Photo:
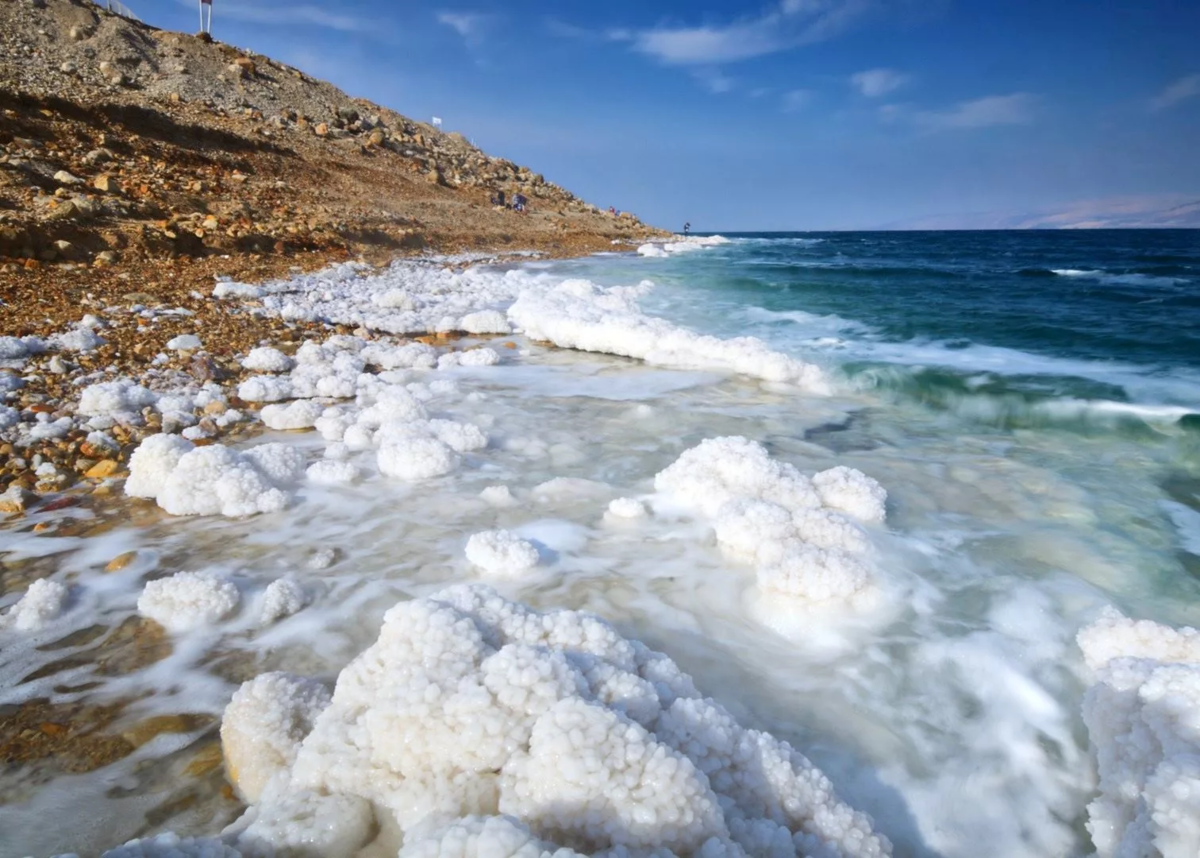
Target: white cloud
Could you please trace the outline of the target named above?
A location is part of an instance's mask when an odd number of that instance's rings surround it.
[[[723,94],[732,91],[736,85],[733,79],[725,75],[715,68],[702,68],[692,71],[692,76],[714,94]]]
[[[1200,95],[1200,74],[1191,74],[1174,81],[1155,97],[1150,100],[1150,108],[1155,111],[1163,110],[1187,99]]]
[[[638,31],[613,31],[610,38],[632,42],[636,50],[671,65],[710,65],[744,60],[831,38],[843,31],[874,6],[876,0],[784,0],[763,14],[722,25],[663,27]]]
[[[346,32],[370,32],[377,26],[348,15],[333,13],[319,6],[311,5],[263,6],[243,3],[231,4],[218,4],[215,17],[218,22],[222,18],[253,23],[269,24],[274,26],[303,25],[325,28]],[[179,4],[194,9],[195,3],[191,0],[179,0]]]
[[[916,122],[933,130],[956,129],[971,129],[997,126],[1030,124],[1034,117],[1035,97],[1027,93],[1017,93],[1009,95],[991,96],[962,102],[948,109],[937,111],[917,111],[913,116]]]
[[[850,83],[866,97],[873,98],[882,96],[899,88],[909,81],[909,76],[893,70],[884,68],[879,68],[859,72],[851,76]]]
[[[487,20],[487,16],[479,13],[441,12],[437,16],[438,22],[456,31],[460,37],[470,44],[474,44],[480,39]]]
[[[785,112],[793,112],[802,108],[808,104],[812,97],[812,91],[801,89],[797,89],[783,93],[781,98],[782,108]]]

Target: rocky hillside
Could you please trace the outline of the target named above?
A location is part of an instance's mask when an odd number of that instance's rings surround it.
[[[264,274],[278,267],[362,255],[373,257],[431,249],[439,251],[537,249],[556,255],[581,253],[655,233],[633,218],[609,216],[527,168],[485,154],[468,141],[344,93],[289,66],[203,37],[164,31],[115,15],[86,0],[0,0],[0,284],[62,263],[143,271],[145,262],[167,260],[184,267],[226,255],[225,274]],[[527,195],[533,211],[525,217],[489,206],[490,195],[500,190]]]

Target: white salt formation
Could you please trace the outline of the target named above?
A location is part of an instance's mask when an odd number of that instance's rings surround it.
[[[709,439],[682,454],[677,461],[654,477],[656,490],[712,520],[718,543],[726,554],[756,566],[758,592],[773,602],[779,598],[793,599],[812,604],[840,602],[858,606],[868,605],[877,594],[865,558],[871,545],[865,531],[855,520],[874,523],[884,520],[886,493],[878,483],[855,469],[840,467],[819,473],[810,479],[790,464],[773,460],[762,445],[738,436]]]
[[[303,454],[283,444],[266,444],[241,453],[220,445],[197,447],[186,439],[160,433],[146,438],[130,457],[130,476],[125,485],[127,495],[155,499],[159,506],[172,515],[220,515],[235,517],[278,511],[286,506],[289,496],[282,486],[299,478],[303,471]]]
[[[551,289],[526,290],[508,310],[509,318],[528,338],[551,342],[561,347],[637,358],[651,364],[682,369],[734,372],[770,381],[792,383],[814,393],[827,393],[829,389],[824,373],[814,365],[803,363],[783,353],[771,351],[762,341],[747,336],[728,340],[702,335],[641,313],[635,300],[650,284],[637,288],[620,287],[604,288],[585,280],[568,280]]]
[[[607,515],[615,518],[628,520],[647,517],[647,509],[642,502],[634,498],[623,497],[612,500],[606,510]]]
[[[731,856],[879,856],[891,854],[888,840],[872,831],[870,818],[839,802],[828,779],[790,745],[762,732],[743,728],[717,703],[700,697],[691,680],[670,659],[620,635],[603,620],[575,611],[540,613],[479,586],[456,586],[431,597],[398,604],[387,613],[378,640],[343,670],[327,706],[318,686],[273,673],[245,684],[226,711],[221,733],[229,775],[253,807],[224,837],[246,854],[288,854],[301,843],[321,842],[321,855],[351,856],[373,837],[372,854],[395,854],[403,838],[406,855],[547,856],[561,846],[583,853]]]
[[[19,601],[4,615],[0,617],[0,628],[8,627],[16,631],[25,632],[39,631],[59,616],[68,594],[68,588],[61,583],[45,579],[38,579],[31,583]]]
[[[260,612],[260,621],[264,626],[294,614],[306,607],[309,598],[303,587],[291,577],[285,577],[272,582],[266,588],[263,595]]]
[[[169,577],[148,582],[138,600],[137,607],[142,615],[154,620],[169,631],[180,632],[214,624],[230,615],[238,606],[240,599],[239,592],[233,583],[215,573],[183,571]]]
[[[494,530],[474,534],[468,540],[465,550],[467,560],[490,576],[501,577],[515,577],[537,565],[539,561],[539,554],[534,544],[507,530]]]
[[[292,369],[294,365],[292,359],[274,347],[258,347],[251,350],[241,362],[242,366],[246,369],[257,372],[266,372],[277,373],[286,372]]]
[[[103,852],[102,858],[242,858],[239,852],[227,845],[217,838],[180,837],[169,832],[152,837],[130,841],[123,846]]]
[[[1191,628],[1175,629],[1148,621],[1134,621],[1109,608],[1093,623],[1076,636],[1088,666],[1095,674],[1095,681],[1084,697],[1083,716],[1097,760],[1099,795],[1088,805],[1088,828],[1099,858],[1122,856],[1160,856],[1164,858],[1193,858],[1200,853],[1200,632]]]

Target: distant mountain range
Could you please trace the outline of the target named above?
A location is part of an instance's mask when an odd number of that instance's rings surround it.
[[[1200,228],[1200,197],[1174,196],[1112,198],[1077,202],[1055,209],[1038,212],[1013,213],[995,212],[927,216],[884,224],[881,228],[903,230],[976,229],[1090,229],[1113,228]]]

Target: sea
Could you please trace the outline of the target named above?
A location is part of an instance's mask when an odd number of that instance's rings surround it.
[[[1074,636],[1108,605],[1138,619],[1200,627],[1200,230],[741,233],[645,256],[625,247],[582,259],[483,263],[478,276],[639,287],[640,311],[682,328],[724,339],[749,336],[823,370],[829,390],[817,393],[710,368],[659,367],[621,356],[562,349],[516,337],[499,366],[453,371],[468,396],[449,416],[482,424],[493,440],[457,473],[416,485],[372,478],[356,486],[305,488],[286,511],[243,519],[132,514],[121,525],[93,538],[34,533],[38,516],[0,528],[2,560],[80,585],[71,633],[128,622],[144,579],[183,569],[216,569],[234,579],[247,600],[281,574],[291,574],[317,594],[309,608],[265,630],[243,618],[175,640],[169,654],[127,673],[88,663],[92,634],[36,649],[12,643],[0,651],[0,704],[45,697],[86,704],[129,700],[117,727],[156,716],[193,718],[140,744],[132,756],[95,771],[0,769],[0,829],[8,840],[3,855],[98,854],[100,847],[156,831],[213,834],[239,813],[212,759],[218,715],[239,682],[265,670],[284,669],[328,680],[373,639],[388,606],[475,575],[462,553],[468,535],[506,526],[544,546],[544,569],[532,579],[498,585],[506,595],[539,607],[585,608],[672,657],[741,722],[784,737],[822,768],[846,802],[869,813],[899,855],[965,858],[1089,855],[1086,807],[1096,789],[1095,761],[1080,713],[1089,678]],[[889,608],[864,619],[808,613],[785,628],[763,623],[750,606],[754,570],[722,554],[704,523],[671,519],[617,525],[603,515],[613,497],[652,497],[654,476],[703,439],[743,435],[806,473],[846,464],[876,479],[887,491],[887,522],[873,539]],[[506,484],[519,502],[501,509],[478,500],[481,489]],[[267,435],[320,456],[321,439],[311,432]],[[137,559],[117,572],[100,572],[113,557],[134,550]]]

